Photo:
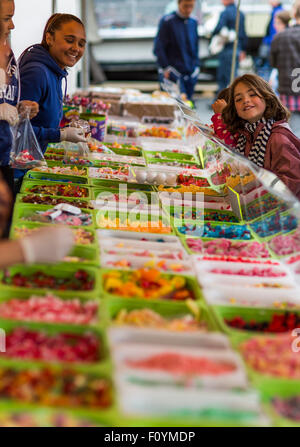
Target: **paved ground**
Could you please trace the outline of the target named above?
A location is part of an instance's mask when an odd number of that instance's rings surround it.
[[[211,117],[213,114],[213,112],[211,108],[209,108],[210,104],[211,104],[213,99],[211,95],[211,97],[199,96],[195,101],[196,110],[200,120],[203,124],[211,124]]]

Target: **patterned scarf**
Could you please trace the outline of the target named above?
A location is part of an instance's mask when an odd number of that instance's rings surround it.
[[[257,127],[260,123],[264,123],[265,125],[259,133],[251,149],[249,154],[248,159],[258,166],[263,168],[264,163],[266,148],[269,138],[271,134],[273,123],[276,121],[272,118],[267,120],[263,118],[258,121],[254,123],[245,123],[245,127],[250,133],[254,133]],[[238,140],[236,148],[235,148],[238,153],[245,155],[246,142],[246,138],[242,133]]]

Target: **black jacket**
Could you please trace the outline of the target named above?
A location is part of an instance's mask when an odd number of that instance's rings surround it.
[[[279,93],[286,95],[300,95],[300,25],[295,25],[275,35],[271,45],[270,58],[270,65],[278,69],[279,85]]]

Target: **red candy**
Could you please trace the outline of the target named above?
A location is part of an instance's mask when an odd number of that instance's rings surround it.
[[[245,321],[242,317],[238,316],[231,319],[226,319],[226,324],[232,327],[240,330],[255,331],[270,333],[282,333],[290,331],[300,326],[300,318],[294,313],[286,313],[284,314],[273,314],[270,322],[265,321],[263,322],[259,322],[252,320],[249,322]]]
[[[22,275],[21,273],[17,273],[11,277],[9,273],[6,272],[4,278],[3,276],[2,282],[6,285],[18,287],[33,288],[44,288],[58,290],[68,290],[89,291],[93,289],[94,285],[94,279],[90,278],[89,274],[83,270],[79,270],[73,274],[68,277],[60,278],[45,274],[45,273],[38,271],[30,275]]]
[[[48,335],[42,332],[28,330],[23,328],[17,328],[6,336],[6,351],[4,356],[25,359],[33,359],[47,361],[78,362],[95,362],[99,360],[99,341],[94,334],[86,334],[82,335],[62,333],[55,335]]]
[[[162,371],[174,374],[181,374],[214,375],[227,374],[232,372],[236,369],[234,365],[220,361],[216,361],[203,357],[195,357],[166,352],[152,356],[144,360],[129,360],[125,363],[129,366],[140,369],[148,369],[156,371]]]

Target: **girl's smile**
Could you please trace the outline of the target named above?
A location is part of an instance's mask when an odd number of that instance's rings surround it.
[[[264,98],[260,97],[255,90],[245,83],[239,82],[235,88],[234,93],[234,100],[237,114],[241,118],[251,123],[253,123],[257,121],[263,117],[266,107],[266,103]]]
[[[49,46],[49,50],[50,54],[60,67],[64,69],[66,67],[72,67],[80,60],[83,55],[85,48],[86,42],[86,38],[84,30],[82,26],[74,21],[72,21],[61,26],[61,29],[55,31],[55,35],[47,34],[47,42]]]

